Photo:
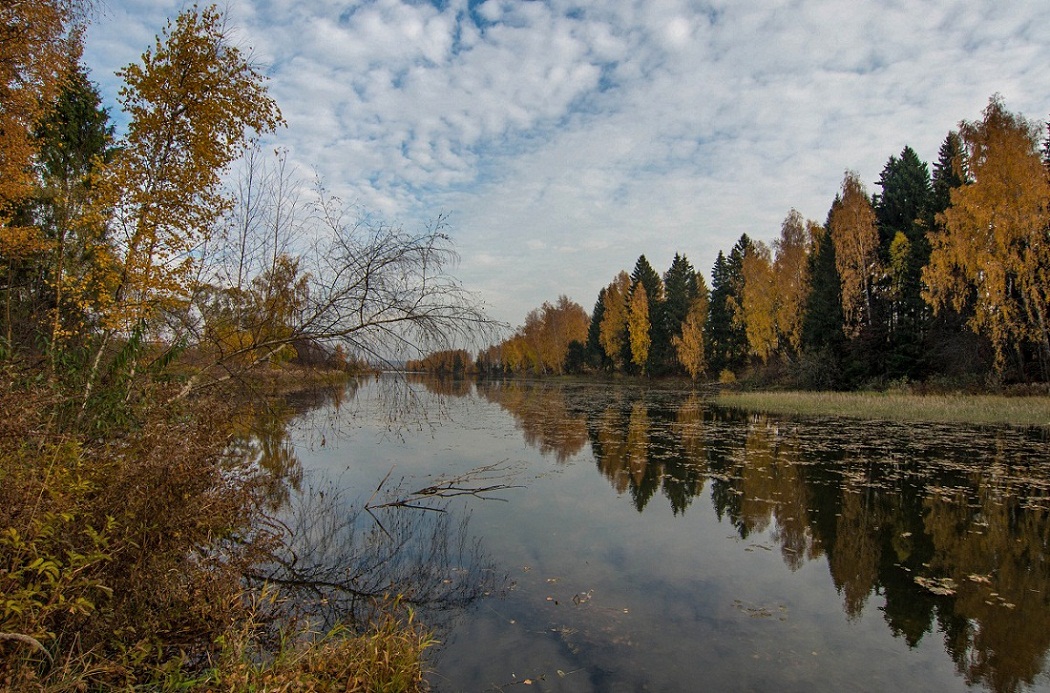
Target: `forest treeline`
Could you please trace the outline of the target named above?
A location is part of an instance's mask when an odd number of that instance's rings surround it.
[[[767,244],[743,234],[733,247],[717,255],[708,282],[681,253],[661,276],[642,254],[630,274],[621,270],[599,294],[591,314],[565,296],[530,312],[514,335],[480,352],[472,369],[485,374],[619,372],[646,376],[688,375],[696,379],[732,380],[744,377],[755,383],[838,389],[935,380],[978,387],[1013,382],[1050,381],[1050,132],[1044,139],[1042,126],[1008,110],[1001,97],[993,96],[978,121],[964,121],[944,139],[932,169],[909,146],[888,158],[872,195],[853,171],[847,171],[823,223],[805,219],[795,209],[787,213],[777,237]]]

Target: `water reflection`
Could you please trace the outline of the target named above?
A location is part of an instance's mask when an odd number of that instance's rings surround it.
[[[325,474],[306,474],[299,455],[304,449],[292,433],[295,420],[308,412],[324,411],[305,435],[311,446],[325,447],[327,435],[340,436],[339,409],[356,394],[357,384],[303,390],[238,413],[232,421],[230,453],[234,459],[251,461],[265,513],[258,530],[271,535],[269,558],[254,567],[247,578],[279,587],[281,598],[275,608],[281,618],[305,618],[325,630],[338,625],[369,624],[376,610],[393,598],[424,613],[429,628],[441,629],[448,615],[463,609],[479,598],[502,588],[501,578],[481,545],[481,540],[469,531],[470,513],[450,513],[449,502],[439,497],[416,501],[411,509],[389,506],[373,510],[343,484]],[[396,485],[372,496],[375,506],[397,498],[402,490]],[[458,386],[442,392],[446,395],[459,391]]]
[[[434,502],[427,509],[388,508],[372,514],[364,505],[353,502],[339,483],[325,479],[317,486],[309,485],[292,495],[280,516],[282,541],[269,563],[260,567],[254,578],[281,586],[290,597],[295,616],[307,616],[327,629],[339,623],[366,623],[374,616],[373,609],[395,595],[401,603],[423,611],[429,628],[442,628],[447,617],[500,588],[497,571],[483,550],[479,539],[469,532],[469,514],[458,515],[448,512],[448,503]]]
[[[790,420],[717,409],[691,393],[628,386],[582,387],[518,382],[478,384],[478,394],[512,413],[527,443],[562,463],[581,453],[589,442],[598,472],[641,513],[661,494],[677,517],[707,490],[720,520],[733,526],[741,540],[762,533],[774,540],[784,564],[794,572],[817,559],[825,561],[847,618],[855,620],[875,597],[890,632],[914,648],[926,637],[939,636],[964,681],[1002,692],[1042,683],[1050,644],[1050,463],[1043,431],[939,425]]]

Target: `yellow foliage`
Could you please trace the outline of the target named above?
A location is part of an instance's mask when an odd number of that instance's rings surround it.
[[[651,322],[649,314],[648,299],[644,284],[637,282],[632,290],[629,308],[628,325],[632,362],[643,370],[647,362],[651,343]]]
[[[604,313],[600,326],[599,341],[606,354],[614,363],[617,368],[622,368],[623,362],[622,356],[624,344],[624,333],[627,325],[628,311],[628,295],[631,283],[630,276],[622,270],[610,285],[606,288],[603,301]]]
[[[228,40],[223,15],[214,7],[202,9],[194,7],[180,14],[137,65],[130,65],[119,73],[126,81],[120,99],[130,120],[128,135],[115,161],[104,170],[99,182],[102,208],[115,210],[121,267],[111,292],[115,300],[106,316],[108,328],[119,328],[152,318],[159,309],[171,309],[184,302],[196,265],[195,254],[232,202],[221,191],[221,174],[249,143],[249,132],[270,132],[282,122],[275,103],[267,96],[263,77]]]
[[[836,267],[839,273],[842,287],[842,302],[846,334],[854,337],[871,319],[872,286],[874,277],[880,273],[878,258],[879,239],[875,213],[866,190],[855,172],[847,171],[844,178],[841,192],[829,215],[829,225],[836,253]]]
[[[948,304],[961,311],[972,296],[974,301],[971,328],[989,337],[996,350],[997,366],[1001,369],[1008,346],[1030,340],[1040,345],[1045,355],[1050,356],[1050,325],[1050,244],[1047,237],[1050,181],[1040,156],[1038,129],[1019,115],[1009,113],[998,98],[992,98],[981,121],[962,123],[961,132],[973,183],[951,190],[951,205],[939,218],[944,232],[930,234],[932,254],[922,277],[928,288],[924,295],[937,311]]]
[[[708,306],[708,301],[706,294],[693,302],[682,326],[682,335],[673,337],[673,342],[679,362],[684,366],[693,379],[697,379],[707,368],[704,337],[704,326],[707,320]]]

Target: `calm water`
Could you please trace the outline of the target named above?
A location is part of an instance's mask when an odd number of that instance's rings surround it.
[[[542,691],[863,691],[1050,690],[1050,516],[1050,455],[1044,430],[776,418],[717,409],[685,388],[663,385],[527,382],[393,386],[388,377],[332,398],[308,402],[271,454],[292,482],[273,496],[296,539],[285,568],[312,584],[319,611],[367,609],[368,594],[400,591],[437,630],[443,645],[431,653],[431,685],[438,691],[504,690],[515,684]],[[380,507],[401,500],[430,509]],[[435,499],[434,487],[466,495]]]

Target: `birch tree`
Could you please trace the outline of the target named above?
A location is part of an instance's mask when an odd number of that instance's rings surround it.
[[[880,272],[878,255],[879,241],[875,212],[868,195],[856,172],[847,171],[842,184],[841,192],[833,204],[829,217],[829,227],[835,247],[836,266],[841,279],[842,289],[842,300],[847,336],[854,337],[866,326],[870,324],[872,313],[874,279]]]
[[[922,276],[927,287],[924,296],[937,311],[949,305],[959,312],[972,297],[974,304],[970,325],[975,332],[988,336],[995,350],[997,369],[1003,370],[1008,352],[1019,353],[1024,343],[1036,346],[1043,380],[1050,375],[1050,182],[1041,156],[1039,127],[1018,114],[1008,112],[1000,97],[992,97],[980,121],[964,122],[959,126],[971,183],[950,189],[951,204],[939,217],[943,231],[929,236],[933,252]]]

